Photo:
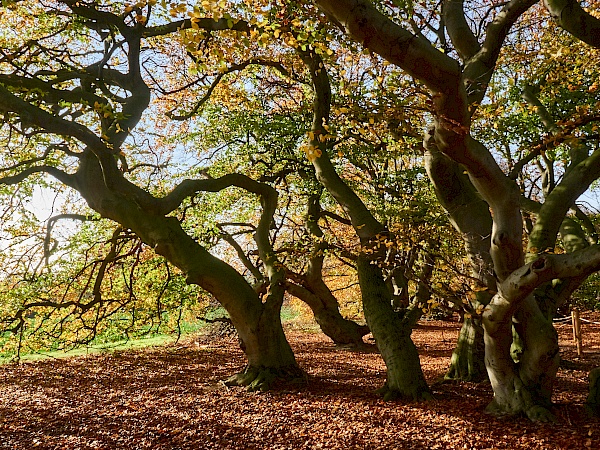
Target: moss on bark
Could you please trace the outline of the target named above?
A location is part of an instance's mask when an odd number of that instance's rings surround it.
[[[456,347],[451,358],[450,366],[444,378],[447,380],[460,381],[481,382],[488,379],[487,372],[485,366],[485,349],[483,337],[484,333],[480,318],[474,317],[465,317],[459,335]]]
[[[387,368],[387,380],[385,386],[378,391],[387,400],[401,398],[411,400],[425,400],[431,398],[430,390],[426,382],[421,368],[419,356],[416,348],[410,337],[412,323],[408,321],[403,321],[394,311],[391,304],[391,295],[386,286],[383,278],[381,269],[369,258],[364,255],[360,255],[357,262],[359,281],[363,297],[363,304],[365,316]]]

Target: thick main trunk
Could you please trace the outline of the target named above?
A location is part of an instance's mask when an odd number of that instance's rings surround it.
[[[237,383],[251,385],[251,387],[264,390],[269,386],[271,379],[266,379],[262,374],[266,371],[286,377],[291,375],[295,378],[300,371],[282,329],[280,317],[281,302],[263,302],[242,275],[229,265],[212,255],[185,232],[176,218],[152,214],[139,207],[137,203],[128,196],[129,192],[116,192],[108,188],[104,182],[102,172],[96,159],[91,155],[83,159],[77,175],[79,186],[78,190],[91,207],[105,217],[111,219],[134,232],[149,246],[186,274],[188,283],[198,285],[213,295],[221,303],[228,313],[244,345],[248,360],[247,374],[251,369],[257,374],[253,380],[249,376]],[[127,180],[122,180],[122,184],[127,184]]]
[[[485,343],[485,357],[486,365],[494,393],[494,398],[486,410],[494,415],[514,415],[523,414],[535,421],[551,421],[555,419],[550,411],[552,390],[558,368],[559,358],[557,334],[552,325],[541,313],[532,295],[523,300],[521,307],[515,315],[515,329],[521,338],[522,348],[518,363],[513,360],[510,349],[513,342],[511,323],[494,316],[492,308],[484,315]],[[494,300],[495,305],[506,301],[498,295]]]
[[[249,390],[254,391],[258,390],[265,391],[271,388],[279,379],[288,382],[305,382],[305,375],[296,363],[294,355],[287,341],[281,324],[279,307],[264,303],[260,316],[251,333],[246,333],[246,337],[241,342],[248,359],[248,364],[243,371],[229,378],[225,383],[231,386],[247,386]]]
[[[488,204],[481,199],[461,166],[440,152],[431,135],[426,135],[424,143],[426,150],[425,159],[427,173],[433,184],[438,200],[449,214],[452,225],[462,236],[466,253],[470,262],[472,276],[480,281],[481,285],[487,287],[489,291],[495,291],[496,285],[490,253],[492,220]],[[450,366],[445,378],[450,380],[473,381],[482,381],[488,378],[485,369],[483,331],[480,318],[466,315],[452,356]],[[488,292],[477,292],[477,301],[470,306],[475,311],[479,305],[489,303],[491,296]]]
[[[459,335],[457,343],[451,358],[450,366],[445,376],[446,380],[480,382],[486,380],[488,377],[485,365],[485,360],[484,331],[479,317],[465,317]]]
[[[364,312],[367,323],[372,332],[387,368],[387,378],[385,386],[380,390],[385,400],[390,400],[396,398],[402,398],[414,400],[429,399],[431,395],[423,374],[417,349],[411,339],[412,324],[402,321],[393,310],[391,303],[391,297],[384,281],[381,269],[364,255],[360,255],[357,262],[360,286],[362,291]]]
[[[401,322],[392,309],[390,293],[387,288],[380,268],[371,263],[372,259],[362,252],[358,258],[358,272],[363,301],[363,307],[368,325],[374,336],[387,367],[388,378],[385,389],[384,398],[392,398],[396,396],[419,399],[428,397],[430,394],[421,369],[419,357],[410,337],[412,323]],[[355,231],[362,243],[376,246],[385,231],[385,227],[375,217],[353,190],[344,182],[336,171],[328,155],[328,143],[315,138],[309,143],[323,153],[313,160],[317,178],[339,204],[348,216]],[[327,73],[320,57],[315,53],[301,52],[301,56],[310,71],[315,93],[313,124],[312,129],[315,136],[328,133],[324,126],[328,121],[331,96],[331,90]]]

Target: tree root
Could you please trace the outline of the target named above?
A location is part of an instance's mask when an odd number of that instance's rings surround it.
[[[398,389],[394,389],[389,387],[387,383],[384,386],[376,390],[375,393],[382,396],[384,401],[402,400],[411,401],[428,401],[433,399],[433,395],[431,393],[428,388],[411,390],[410,392],[402,391]]]
[[[556,423],[557,420],[554,414],[548,409],[542,406],[537,405],[532,407],[531,407],[525,412],[527,417],[533,422],[552,423]]]
[[[550,408],[540,405],[534,405],[526,408],[525,406],[513,409],[508,408],[499,404],[496,400],[492,400],[486,408],[485,412],[496,417],[506,417],[524,415],[533,422],[544,423],[556,423],[556,416],[548,409]]]
[[[308,382],[305,372],[297,366],[283,367],[276,368],[268,367],[247,366],[243,371],[228,378],[224,383],[227,386],[242,386],[246,387],[248,391],[253,392],[259,391],[264,392],[271,390],[277,385],[304,385]]]

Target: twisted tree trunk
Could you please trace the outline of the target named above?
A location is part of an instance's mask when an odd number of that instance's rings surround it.
[[[363,337],[370,332],[368,326],[363,326],[351,320],[344,318],[340,312],[337,300],[333,295],[327,286],[321,287],[315,286],[305,280],[297,284],[290,282],[286,283],[286,288],[289,293],[305,302],[311,309],[314,315],[315,320],[323,333],[327,336],[337,345],[358,347],[364,344]]]
[[[429,398],[429,391],[421,369],[419,356],[410,337],[414,320],[399,320],[393,311],[391,295],[385,283],[382,271],[378,265],[384,262],[386,244],[389,238],[387,230],[373,215],[359,197],[342,179],[336,171],[328,155],[330,144],[318,137],[327,134],[325,127],[328,123],[331,98],[331,90],[327,73],[321,58],[315,52],[299,52],[311,75],[315,95],[313,109],[312,138],[310,144],[316,151],[317,157],[312,160],[319,181],[335,199],[350,219],[352,225],[361,243],[361,249],[357,263],[357,267],[364,311],[366,320],[388,369],[388,379],[382,391],[385,399],[400,397],[415,399]]]
[[[463,320],[456,347],[453,352],[449,369],[444,377],[449,380],[472,381],[479,382],[488,378],[485,366],[484,332],[480,316],[471,313],[480,307],[488,304],[497,288],[490,252],[492,221],[488,204],[478,195],[463,168],[440,152],[433,136],[434,129],[424,139],[426,170],[435,190],[437,198],[448,213],[452,224],[462,237],[471,268],[471,276],[479,281],[481,286],[487,288],[486,292],[481,291],[476,293],[476,301],[472,303]]]
[[[132,194],[138,189],[124,179],[118,180],[119,190],[109,188],[104,179],[105,171],[93,154],[89,153],[82,158],[79,170],[75,176],[77,189],[92,208],[104,217],[111,219],[134,232],[148,245],[185,273],[187,283],[198,285],[213,295],[227,311],[240,337],[248,359],[248,365],[242,373],[229,379],[228,384],[244,385],[254,390],[267,390],[276,379],[302,379],[303,375],[283,332],[280,317],[283,294],[283,283],[282,274],[276,271],[269,273],[270,293],[263,301],[245,279],[229,265],[209,253],[185,232],[176,218],[159,214],[142,207]],[[259,193],[263,186],[245,177],[233,175],[226,179],[208,180],[197,180],[197,189],[216,190],[234,184]],[[263,214],[255,238],[259,247],[264,249],[273,204],[267,205],[264,199],[267,193],[263,191]],[[273,253],[266,249],[261,255],[267,267],[275,267]]]

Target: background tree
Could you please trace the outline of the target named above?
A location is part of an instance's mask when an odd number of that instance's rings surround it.
[[[276,228],[274,248],[286,271],[286,291],[307,303],[322,331],[338,345],[359,345],[369,329],[341,316],[338,302],[323,278],[327,252],[334,249],[334,243],[327,240],[319,222],[324,216],[344,220],[335,214],[322,209],[320,197],[322,190],[314,177],[314,170],[298,152],[298,140],[305,134],[298,126],[305,118],[301,110],[286,105],[286,89],[268,89],[269,100],[278,103],[280,107],[264,112],[263,90],[248,81],[239,89],[248,89],[248,96],[254,96],[257,100],[252,113],[247,106],[238,112],[233,105],[225,110],[207,99],[206,111],[200,116],[206,119],[198,133],[202,138],[194,145],[216,148],[228,146],[228,153],[212,157],[209,173],[217,174],[231,169],[230,165],[235,161],[235,171],[250,174],[257,179],[272,184],[278,191],[282,201],[273,227]],[[191,227],[202,228],[203,223],[208,224],[207,234],[216,225],[219,229],[216,233],[232,247],[258,289],[266,289],[262,260],[258,258],[256,248],[245,238],[254,228],[246,222],[251,200],[240,192],[241,197],[234,204],[230,195],[225,198],[232,204],[216,203],[211,217],[206,216],[206,207],[202,212],[202,217],[194,216],[187,219]],[[283,87],[290,88],[279,73],[261,72],[261,83],[281,83]],[[192,132],[188,138],[197,139]],[[229,91],[232,86],[222,86]]]
[[[412,365],[408,371],[398,365],[390,369],[390,395],[426,396],[420,371],[418,357],[409,337],[411,328],[430,302],[432,294],[427,282],[433,271],[432,254],[424,248],[433,243],[420,237],[405,245],[387,233],[401,228],[398,201],[402,196],[399,185],[411,184],[407,209],[415,213],[415,187],[423,183],[423,173],[413,167],[403,168],[405,155],[389,156],[389,136],[401,133],[414,140],[415,135],[410,126],[399,126],[411,116],[400,113],[383,122],[372,115],[375,106],[399,111],[420,108],[393,95],[385,96],[377,83],[388,74],[379,61],[357,60],[354,75],[369,66],[369,87],[353,97],[352,90],[365,84],[340,72],[335,126],[339,129],[340,166],[350,170],[344,182],[315,153],[334,149],[323,124],[306,129],[310,144],[300,148],[293,118],[323,117],[321,107],[330,108],[322,72],[323,56],[336,56],[326,43],[322,17],[298,14],[299,9],[271,10],[260,21],[252,17],[261,4],[227,6],[211,2],[189,11],[185,5],[170,5],[168,12],[151,2],[119,7],[65,2],[66,11],[49,9],[58,16],[57,33],[39,28],[55,47],[38,49],[36,64],[44,70],[24,69],[26,54],[10,59],[5,84],[6,112],[21,121],[26,114],[26,129],[15,127],[16,133],[55,138],[66,133],[68,140],[55,150],[69,162],[63,167],[19,159],[7,168],[6,184],[19,183],[38,173],[49,173],[79,193],[96,212],[119,223],[183,271],[188,282],[198,284],[218,297],[232,316],[252,361],[261,360],[265,345],[276,353],[263,358],[275,360],[274,368],[253,362],[247,373],[231,382],[267,388],[262,372],[296,372],[278,323],[273,331],[261,321],[277,316],[283,294],[283,252],[272,244],[276,234],[296,232],[275,219],[276,187],[282,192],[293,175],[311,172],[299,158],[304,150],[336,201],[344,207],[356,234],[373,247],[356,253],[370,260],[362,263],[369,300],[378,298],[385,311],[391,310],[392,293],[386,284],[395,284],[406,300],[407,280],[414,279],[413,303],[397,312],[403,321],[394,322],[395,314],[383,314],[379,342],[389,341],[387,361],[395,361],[394,352],[407,352]],[[304,273],[286,271],[298,283],[286,287],[321,297],[320,321],[348,334],[338,340],[358,342],[365,330],[342,319],[329,289],[322,281],[322,242],[311,212],[307,223],[314,245]],[[254,235],[258,257],[253,261],[238,251],[243,265],[236,266],[255,277],[255,286],[195,244],[208,233],[210,239],[220,234],[236,247],[225,222],[215,219],[227,209],[243,215]],[[63,45],[67,36],[77,45],[96,41],[90,52],[64,53],[66,64],[51,51]],[[318,209],[311,175],[294,179],[294,184],[308,187],[311,210]],[[258,214],[258,203],[241,194],[203,194],[233,187],[245,190],[260,199],[262,214]],[[291,118],[264,111],[286,111],[285,102],[300,105]],[[300,209],[287,201],[280,217],[291,217]],[[315,108],[306,102],[313,82],[317,83]],[[32,99],[16,88],[28,83],[36,88]],[[312,71],[312,79],[305,79],[300,54]],[[215,204],[212,217],[197,206]],[[199,260],[187,255],[189,246],[203,256]],[[247,110],[224,122],[221,118],[241,109]],[[434,227],[426,228],[421,217],[422,236],[429,234]],[[151,120],[162,111],[170,121]],[[258,308],[246,323],[246,308]],[[234,174],[241,171],[270,184]],[[171,22],[169,16],[186,15],[190,18]],[[370,159],[361,159],[362,148],[371,152]],[[392,83],[408,84],[391,73]],[[247,111],[260,110],[259,122]],[[176,139],[175,133],[185,133],[190,139]],[[403,336],[402,342],[393,343],[396,332]],[[242,201],[256,208],[241,208]],[[294,240],[286,235],[283,246]],[[284,89],[288,95],[273,96]],[[215,224],[205,228],[206,219]],[[62,33],[63,26],[74,34]],[[335,185],[345,191],[341,197]],[[229,277],[238,284],[225,283]],[[142,48],[141,41],[153,44]]]
[[[342,1],[333,0],[316,2],[351,36],[370,50],[379,54],[425,84],[432,94],[433,127],[429,146],[447,156],[447,166],[462,165],[469,175],[469,180],[488,205],[492,214],[490,253],[498,290],[483,312],[485,336],[486,365],[495,395],[489,410],[499,414],[525,413],[533,420],[548,420],[551,391],[558,362],[556,334],[532,295],[535,288],[554,278],[582,278],[598,269],[598,249],[594,246],[565,255],[545,254],[526,264],[522,245],[522,219],[517,185],[503,172],[489,150],[470,134],[473,115],[484,98],[506,38],[512,26],[536,2],[516,1],[510,2],[497,10],[492,9],[476,30],[469,25],[472,16],[465,12],[463,2],[445,2],[442,16],[434,7],[426,8],[434,19],[434,29],[442,30],[440,17],[444,17],[445,33],[411,32],[407,28],[415,24],[413,10],[390,8],[396,23],[380,12],[369,2],[360,0]],[[592,151],[579,168],[580,174],[576,187],[563,190],[569,192],[562,206],[563,215],[597,175],[591,163],[597,154]],[[513,319],[517,322],[524,349],[517,363],[510,356]],[[426,35],[441,44],[452,45],[455,53],[438,51]],[[446,32],[451,42],[445,41]]]

